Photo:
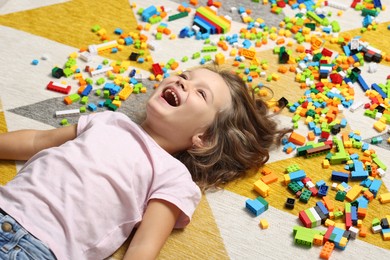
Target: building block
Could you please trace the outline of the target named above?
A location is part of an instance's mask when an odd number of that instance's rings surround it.
[[[252,199],[247,199],[246,202],[246,208],[252,213],[256,216],[258,216],[262,213],[266,211],[268,208],[268,202],[263,199],[262,197],[258,197],[258,198],[251,200]]]
[[[262,230],[263,229],[267,229],[269,226],[269,224],[267,220],[265,219],[261,219],[259,224]]]
[[[306,138],[302,135],[298,134],[297,132],[293,131],[290,135],[288,139],[288,141],[293,143],[297,145],[304,145],[306,141]]]
[[[47,86],[46,88],[49,90],[65,94],[69,94],[69,93],[71,90],[71,86],[67,85],[57,82],[50,81]]]
[[[278,180],[278,176],[276,174],[272,173],[269,174],[261,177],[261,179],[265,184],[269,184],[277,181]]]
[[[306,247],[311,247],[313,243],[314,237],[316,235],[322,235],[324,234],[323,231],[318,230],[299,226],[295,226],[293,229],[294,240],[296,244],[305,246]]]
[[[349,190],[346,195],[346,199],[349,201],[353,201],[358,197],[361,192],[363,188],[363,187],[359,185],[355,185],[352,187],[353,188]]]
[[[369,191],[374,195],[375,199],[377,195],[380,188],[382,184],[382,181],[377,179],[374,179],[371,184],[369,188]]]
[[[258,192],[262,197],[267,197],[269,194],[270,190],[269,186],[262,181],[263,180],[259,180],[254,183],[254,190]]]
[[[390,192],[388,193],[384,193],[380,195],[378,196],[380,197],[378,197],[380,201],[382,204],[389,203],[390,201]]]
[[[289,209],[293,209],[295,205],[295,199],[293,198],[287,198],[286,202],[285,203],[285,207]]]
[[[335,171],[333,169],[332,173],[331,178],[332,181],[347,182],[348,182],[349,176],[349,174],[348,173]]]
[[[329,259],[334,249],[334,243],[327,241],[326,241],[320,253],[320,258],[323,259]]]

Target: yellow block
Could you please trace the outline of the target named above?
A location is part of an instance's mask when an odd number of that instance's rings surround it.
[[[270,190],[269,186],[262,181],[263,180],[259,180],[254,183],[254,190],[258,192],[262,197],[267,197],[269,194],[269,190]]]
[[[390,192],[388,193],[386,193],[379,195],[379,199],[381,203],[389,203],[390,201]]]
[[[346,195],[347,200],[352,201],[354,201],[359,195],[362,190],[363,187],[359,185],[354,185],[351,190],[348,191]]]

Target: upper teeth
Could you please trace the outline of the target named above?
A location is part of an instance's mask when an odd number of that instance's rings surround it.
[[[167,89],[167,91],[171,93],[173,96],[175,100],[176,105],[178,106],[179,105],[179,101],[176,93],[170,89]]]

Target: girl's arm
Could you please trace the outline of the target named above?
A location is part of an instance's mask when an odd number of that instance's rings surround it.
[[[69,140],[74,139],[77,135],[77,125],[73,125],[64,127],[50,130],[21,130],[0,134],[0,159],[13,160],[27,160],[35,154],[40,151],[44,149],[60,145],[64,143]]]
[[[161,249],[165,243],[168,237],[171,233],[178,217],[181,211],[174,205],[166,201],[157,199],[154,199],[149,202],[141,223],[135,234],[125,255],[124,260],[139,259],[156,259]]]

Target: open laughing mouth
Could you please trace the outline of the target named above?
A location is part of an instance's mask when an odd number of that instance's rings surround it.
[[[176,107],[180,105],[180,100],[178,94],[171,88],[167,88],[162,92],[161,97],[164,98],[169,105]]]

